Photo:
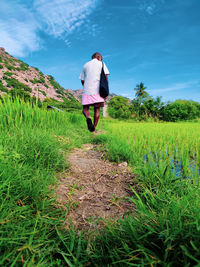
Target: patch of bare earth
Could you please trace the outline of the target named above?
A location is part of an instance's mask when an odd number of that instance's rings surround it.
[[[134,206],[132,202],[128,201],[127,197],[131,195],[130,185],[134,186],[134,182],[135,178],[132,172],[128,168],[126,163],[120,164],[119,165],[103,160],[103,153],[97,150],[97,146],[89,144],[85,144],[82,148],[73,150],[69,155],[68,160],[70,164],[69,172],[63,175],[60,180],[57,190],[56,189],[58,203],[65,208],[67,213],[66,220],[66,225],[69,226],[71,221],[75,227],[80,230],[87,228],[88,229],[93,229],[101,227],[105,224],[105,220],[115,220],[121,218],[134,211]]]

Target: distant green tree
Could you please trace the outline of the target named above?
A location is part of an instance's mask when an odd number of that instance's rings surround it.
[[[143,85],[145,84],[141,82],[139,85],[138,83],[134,89],[136,91],[135,95],[137,99],[142,99],[140,100],[147,98],[149,95],[145,90],[148,88]]]
[[[166,121],[170,121],[174,122],[176,121],[191,120],[200,117],[200,105],[198,102],[186,100],[177,100],[175,101],[167,104],[162,108],[161,113],[162,119]]]
[[[131,101],[131,113],[133,114],[137,114],[139,117],[140,112],[140,108],[141,104],[138,100],[139,99],[135,98]]]
[[[164,102],[161,101],[161,96],[154,98],[151,96],[149,95],[145,98],[134,98],[131,103],[131,110],[132,114],[135,114],[138,118],[139,119],[146,119],[150,117],[153,118],[160,118],[161,116],[161,111],[164,105]]]
[[[126,98],[121,96],[118,96],[111,98],[109,102],[108,103],[108,113],[111,117],[116,118],[118,118],[127,119],[131,117],[131,108],[129,99]]]
[[[157,98],[150,97],[146,98],[143,102],[142,109],[143,109],[145,114],[149,117],[155,117],[153,118],[158,117],[158,118],[160,117],[160,113],[164,105],[165,104],[161,101],[161,97],[155,97]]]

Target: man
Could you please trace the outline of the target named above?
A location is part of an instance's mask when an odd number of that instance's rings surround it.
[[[83,67],[82,71],[80,75],[81,82],[84,88],[83,89],[82,97],[83,113],[86,118],[88,127],[88,130],[92,132],[96,132],[96,128],[98,123],[100,111],[100,107],[104,107],[104,101],[105,99],[100,96],[99,91],[100,81],[100,77],[102,69],[102,65],[107,79],[108,81],[108,75],[110,74],[105,64],[106,63],[102,63],[102,55],[97,52],[92,55],[92,60],[86,63]],[[89,108],[90,106],[94,106],[94,124],[93,124],[89,114]]]

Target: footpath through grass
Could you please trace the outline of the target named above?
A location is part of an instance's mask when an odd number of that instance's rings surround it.
[[[186,123],[177,124],[165,123],[129,123],[105,121],[106,134],[101,134],[93,139],[91,134],[87,131],[85,120],[82,115],[63,112],[43,110],[29,104],[18,101],[5,100],[0,106],[0,235],[0,266],[7,266],[171,266],[200,266],[200,252],[199,248],[200,236],[200,200],[199,177],[200,160],[199,156],[200,146],[200,124]],[[50,185],[57,183],[56,174],[65,170],[67,166],[65,156],[70,149],[92,141],[103,144],[107,151],[109,158],[114,161],[127,161],[137,175],[138,190],[132,200],[137,207],[134,216],[130,216],[112,225],[108,225],[101,233],[97,233],[87,238],[83,233],[78,233],[72,228],[68,230],[64,227],[66,214],[63,210],[55,207],[55,200],[52,196]]]

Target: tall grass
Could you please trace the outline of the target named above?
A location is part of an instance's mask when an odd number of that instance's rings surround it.
[[[134,202],[137,208],[134,217],[129,217],[118,224],[117,227],[111,226],[104,235],[96,239],[97,245],[94,255],[102,265],[106,262],[114,263],[119,266],[127,265],[138,266],[150,265],[173,266],[199,266],[200,262],[200,253],[199,249],[200,235],[200,214],[199,210],[200,204],[199,172],[200,166],[199,162],[200,140],[200,123],[150,123],[146,124],[142,123],[127,123],[119,122],[107,124],[107,135],[104,135],[96,137],[96,142],[103,142],[107,149],[109,158],[117,162],[126,161],[132,166],[133,171],[137,176],[138,192],[133,192],[136,196],[129,199]],[[107,254],[107,259],[103,258],[103,254]]]
[[[73,228],[66,230],[65,225],[66,214],[60,209],[55,207],[55,200],[52,193],[52,185],[57,183],[56,175],[66,169],[66,154],[71,148],[92,141],[91,134],[87,131],[85,120],[82,115],[63,112],[44,110],[20,100],[14,102],[5,98],[0,104],[0,265],[5,266],[130,266],[199,266],[200,262],[199,244],[200,240],[200,215],[199,211],[200,203],[199,175],[200,161],[199,155],[200,147],[200,123],[165,123],[161,124],[151,123],[145,124],[141,123],[105,122],[107,133],[95,137],[94,142],[101,143],[106,147],[109,159],[119,162],[127,161],[136,175],[137,190],[132,189],[133,195],[129,200],[133,202],[137,208],[131,216],[109,225],[99,233],[88,238],[82,233],[77,233]]]
[[[65,261],[62,255],[63,242],[68,246],[74,249],[80,245],[76,240],[74,231],[63,231],[60,229],[64,228],[65,214],[62,210],[55,208],[55,202],[50,185],[56,184],[55,173],[64,171],[66,167],[66,162],[65,155],[73,146],[78,146],[90,140],[90,135],[86,129],[85,121],[81,115],[77,115],[39,109],[37,106],[33,106],[18,99],[14,103],[9,99],[4,99],[0,104],[0,256],[0,266],[13,266],[18,265],[33,266],[37,265],[56,266]],[[67,259],[69,263],[71,257],[74,262],[73,258],[70,254]],[[60,142],[61,138],[65,142]]]

